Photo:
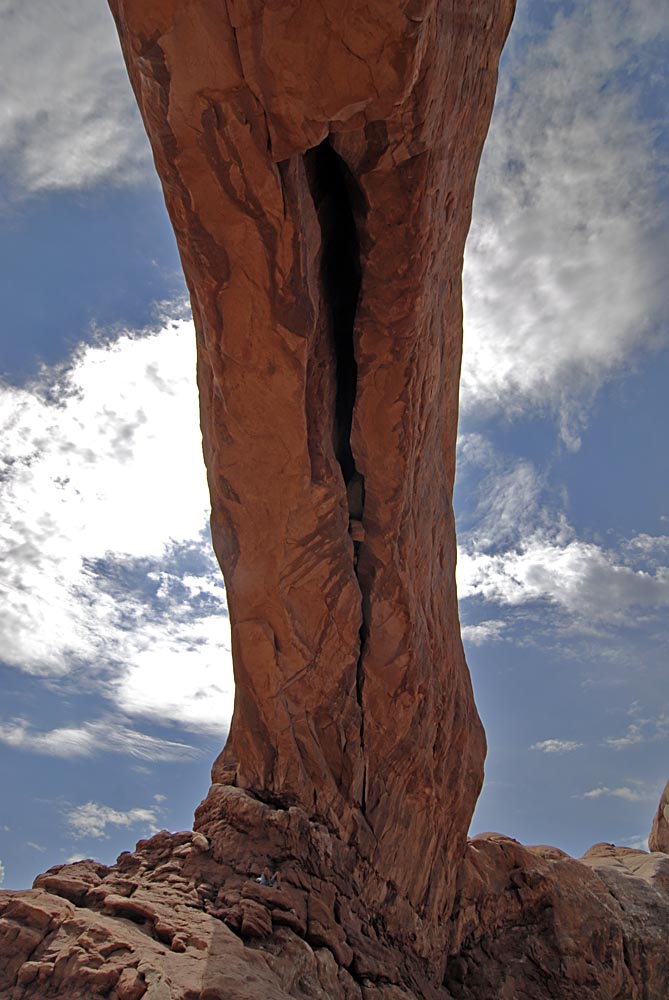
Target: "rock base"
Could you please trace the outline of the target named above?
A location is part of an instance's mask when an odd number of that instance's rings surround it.
[[[0,893],[0,997],[15,1000],[52,998],[130,1000],[313,1000],[498,1000],[664,1000],[669,994],[669,856],[597,844],[578,862],[553,847],[524,847],[509,838],[491,833],[470,841],[460,872],[454,917],[436,932],[389,883],[383,885],[364,860],[298,809],[274,809],[236,788],[215,785],[196,815],[196,832],[160,833],[122,855],[111,868],[88,860],[54,868],[37,878],[33,891]],[[367,900],[386,900],[373,910]]]

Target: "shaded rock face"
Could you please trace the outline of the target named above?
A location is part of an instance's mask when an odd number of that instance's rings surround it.
[[[228,592],[236,689],[234,716],[227,744],[213,771],[213,780],[250,790],[268,804],[299,807],[342,839],[422,912],[440,921],[452,902],[455,873],[481,782],[485,746],[460,639],[454,578],[456,552],[452,502],[462,324],[460,274],[478,161],[492,109],[497,63],[512,14],[512,0],[354,0],[350,3],[243,0],[110,0],[132,83],[149,134],[191,295],[197,333],[202,428],[212,503],[212,534]]]

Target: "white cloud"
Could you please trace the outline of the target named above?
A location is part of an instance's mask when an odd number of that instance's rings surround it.
[[[564,516],[557,507],[554,487],[549,491],[545,478],[529,460],[521,458],[510,458],[495,450],[491,442],[479,433],[462,434],[458,442],[459,476],[468,475],[468,509],[459,513],[460,533],[479,550],[507,548],[541,531],[566,541],[573,534],[566,524]]]
[[[78,852],[68,856],[65,860],[64,864],[72,864],[86,859],[86,855]]]
[[[478,434],[463,434],[459,442],[460,470],[469,502],[466,510],[457,516],[460,525],[457,570],[459,600],[475,599],[476,617],[481,617],[481,602],[496,606],[495,612],[479,626],[463,626],[463,638],[474,643],[496,639],[525,617],[524,635],[528,637],[527,617],[534,617],[533,632],[569,628],[572,635],[596,634],[601,638],[608,629],[641,629],[653,622],[653,633],[647,629],[647,635],[657,647],[666,641],[667,609],[669,605],[669,571],[664,536],[637,535],[610,548],[598,542],[580,539],[566,517],[567,494],[545,474],[540,474],[531,462],[508,457],[496,450],[488,439]],[[611,650],[600,647],[597,656],[610,658]],[[465,621],[470,613],[465,602],[462,616]]]
[[[75,839],[82,839],[87,837],[96,838],[108,837],[107,830],[109,826],[125,827],[148,826],[151,832],[155,832],[156,828],[157,813],[155,809],[148,808],[135,808],[125,811],[121,811],[100,803],[90,801],[85,804],[74,808],[66,815],[66,821]]]
[[[549,602],[578,619],[592,623],[621,621],[632,609],[660,610],[669,607],[669,569],[663,566],[653,573],[633,569],[617,562],[615,554],[595,544],[574,539],[567,542],[538,533],[514,549],[495,554],[484,553],[472,546],[469,551],[461,551],[458,558],[458,589],[461,598],[477,595],[502,605],[519,605],[536,601]]]
[[[622,736],[604,738],[603,746],[616,750],[624,750],[631,746],[655,742],[665,742],[669,737],[669,716],[663,710],[658,715],[642,717],[640,704],[634,701],[627,714],[634,717],[634,721],[630,723]]]
[[[501,545],[527,535],[530,530],[536,530],[541,514],[538,501],[544,485],[531,462],[519,459],[509,468],[495,467],[483,481],[479,490],[480,498],[474,513],[478,545],[484,548]]]
[[[0,886],[4,883],[5,873],[5,869],[3,864],[0,860]]]
[[[231,717],[234,698],[229,640],[225,634],[221,608],[218,614],[183,622],[147,624],[140,633],[131,639],[132,655],[125,670],[114,679],[115,700],[127,712],[160,720],[170,719],[192,728],[222,734]]]
[[[669,536],[663,535],[656,536],[643,533],[635,536],[623,542],[622,547],[626,561],[632,564],[637,564],[641,561],[646,565],[657,567],[665,563],[669,557]]]
[[[626,749],[627,747],[638,744],[644,741],[643,725],[643,721],[640,723],[633,723],[629,725],[624,736],[616,738],[612,737],[607,738],[603,741],[605,746],[618,750]]]
[[[639,834],[632,837],[622,838],[620,842],[624,845],[633,849],[649,852],[648,835]]]
[[[547,754],[563,754],[571,752],[584,746],[581,742],[566,740],[552,739],[549,739],[532,744],[528,749],[537,750]]]
[[[491,619],[479,623],[475,625],[463,625],[461,628],[463,642],[477,646],[481,645],[485,643],[498,641],[503,638],[503,634],[507,627],[507,622],[497,619]]]
[[[179,320],[150,335],[121,334],[112,342],[81,348],[68,368],[46,372],[27,388],[0,387],[0,475],[4,481],[0,502],[0,638],[6,663],[40,676],[77,677],[78,684],[95,684],[124,711],[223,733],[231,716],[233,696],[229,631],[224,589],[207,534],[209,502],[201,453],[192,323]],[[61,738],[71,746],[87,742],[86,732]]]
[[[536,26],[526,24],[531,12],[518,10],[489,137],[484,150],[464,274],[465,330],[462,399],[465,411],[490,409],[512,415],[529,408],[559,413],[564,439],[576,448],[583,410],[602,381],[628,363],[629,353],[653,341],[666,285],[666,253],[662,252],[659,228],[666,213],[657,207],[659,161],[654,159],[653,143],[660,124],[644,120],[633,74],[640,61],[653,57],[648,43],[668,32],[667,20],[651,0],[630,0],[613,4],[603,0],[575,6],[570,17],[559,15],[543,37]]]
[[[618,798],[631,803],[651,801],[656,801],[659,797],[660,792],[649,788],[640,783],[634,783],[634,788],[627,785],[613,788],[606,786],[600,786],[580,794],[576,798],[589,799],[598,799],[604,797],[609,797]]]
[[[31,841],[27,841],[27,846],[40,853],[44,853],[48,850],[46,847],[37,843]]]
[[[8,722],[0,722],[0,742],[10,747],[65,759],[94,756],[101,753],[120,753],[144,760],[159,761],[170,761],[188,759],[197,755],[197,751],[187,744],[156,738],[129,728],[119,720],[109,719],[105,721],[85,722],[77,726],[62,727],[43,732],[36,731],[27,720],[14,719]]]
[[[105,181],[134,182],[150,171],[150,154],[126,74],[112,19],[106,3],[82,3],[77,0],[29,0],[0,0],[0,19],[4,27],[0,37],[0,62],[3,67],[2,99],[0,103],[0,160],[16,194],[54,189],[77,188]]]

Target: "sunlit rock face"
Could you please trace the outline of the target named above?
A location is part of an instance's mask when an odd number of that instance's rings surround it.
[[[653,820],[652,826],[648,841],[650,850],[655,852],[659,851],[669,853],[669,782],[667,782],[660,799],[657,811]]]
[[[324,3],[112,0],[111,4],[176,233],[195,315],[204,450],[211,492],[214,545],[225,577],[231,619],[237,700],[229,740],[213,771],[214,781],[246,789],[273,806],[298,806],[355,850],[424,915],[442,918],[452,900],[455,874],[481,781],[485,746],[461,645],[454,578],[456,552],[452,504],[462,326],[460,277],[477,167],[493,104],[497,63],[512,14],[511,0],[372,0]]]
[[[215,788],[206,807],[216,811],[211,840],[200,832],[160,833],[122,855],[111,868],[89,861],[57,866],[38,878],[31,892],[0,892],[0,996],[9,1000],[96,1000],[394,1000],[665,1000],[669,992],[669,855],[596,844],[579,862],[553,847],[525,847],[508,838],[489,833],[470,842],[458,875],[457,902],[448,925],[451,946],[445,944],[439,968],[417,953],[421,924],[405,903],[399,927],[365,906],[362,885],[341,842],[296,808],[274,809],[240,789],[222,785]]]

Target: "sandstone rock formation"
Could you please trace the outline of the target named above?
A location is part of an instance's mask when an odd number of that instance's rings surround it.
[[[510,23],[513,0],[353,0],[349,3],[288,0],[111,0],[130,77],[149,135],[189,286],[198,339],[198,379],[215,548],[226,580],[237,693],[230,737],[213,771],[214,780],[250,790],[268,804],[300,807],[355,849],[429,920],[440,922],[452,903],[455,873],[483,776],[484,743],[460,640],[454,577],[456,551],[452,507],[462,321],[460,273],[478,163],[492,108],[499,54]]]
[[[662,793],[656,814],[654,818],[648,842],[650,851],[660,851],[669,853],[669,780]]]
[[[461,645],[454,584],[455,540],[451,505],[461,344],[461,267],[478,160],[491,113],[499,54],[511,20],[511,0],[110,0],[132,82],[150,139],[191,294],[198,340],[198,379],[215,548],[225,577],[231,618],[237,701],[230,736],[213,770],[213,788],[196,813],[195,833],[159,834],[109,868],[92,862],[55,867],[25,893],[0,893],[0,997],[138,1000],[242,1000],[320,997],[335,1000],[664,998],[669,991],[665,944],[669,918],[669,858],[600,845],[579,862],[552,848],[526,848],[497,834],[465,840],[482,777],[484,742]]]
[[[4,1000],[98,1000],[422,1000],[664,1000],[669,993],[667,934],[669,930],[669,856],[598,844],[579,862],[552,847],[523,847],[509,838],[489,833],[470,842],[459,870],[456,903],[439,974],[415,953],[417,922],[405,906],[396,913],[396,925],[364,907],[364,888],[339,840],[297,808],[274,809],[239,789],[221,785],[214,793],[218,818],[212,843],[197,833],[159,834],[122,855],[111,868],[88,861],[57,867],[38,877],[32,892],[0,892],[0,997]]]

